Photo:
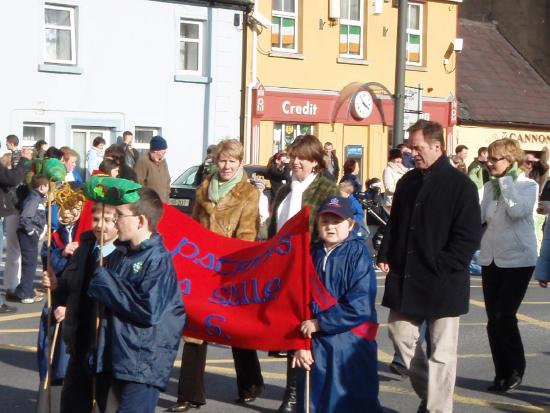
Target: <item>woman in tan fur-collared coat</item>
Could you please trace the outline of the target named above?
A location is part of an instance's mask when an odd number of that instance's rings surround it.
[[[197,190],[192,217],[205,227],[216,233],[229,237],[250,241],[256,240],[259,227],[259,191],[248,182],[248,178],[243,168],[244,149],[237,139],[226,139],[217,144],[215,160],[219,170],[204,180]],[[207,342],[186,338],[183,353],[178,389],[178,402],[167,410],[173,412],[182,412],[205,404],[204,374],[207,349]],[[252,403],[263,391],[263,379],[257,354],[255,350],[232,348],[237,380],[238,394],[237,403]]]

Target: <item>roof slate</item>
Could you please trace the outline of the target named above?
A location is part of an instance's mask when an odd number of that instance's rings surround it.
[[[520,126],[536,126],[541,127],[550,126],[550,87],[534,69],[498,31],[494,23],[483,23],[459,18],[459,36],[464,39],[464,49],[457,57],[457,96],[459,103],[459,121],[515,125]]]

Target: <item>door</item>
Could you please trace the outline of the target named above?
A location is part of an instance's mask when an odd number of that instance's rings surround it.
[[[72,142],[71,147],[78,153],[77,170],[83,178],[86,177],[86,155],[88,151],[92,146],[93,140],[97,137],[102,137],[108,145],[111,140],[111,129],[88,127],[84,128],[77,127],[72,129]]]

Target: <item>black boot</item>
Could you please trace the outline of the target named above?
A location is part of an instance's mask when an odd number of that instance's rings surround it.
[[[292,368],[292,354],[287,359],[287,383],[285,392],[282,403],[276,413],[296,413],[297,373],[297,368]]]

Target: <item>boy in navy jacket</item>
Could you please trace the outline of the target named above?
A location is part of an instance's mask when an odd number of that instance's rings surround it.
[[[38,243],[47,221],[45,204],[46,198],[49,188],[49,183],[47,179],[44,175],[35,175],[32,179],[32,186],[33,190],[29,192],[23,202],[17,234],[21,251],[21,281],[13,293],[22,303],[29,304],[43,300],[43,295],[35,294],[33,287],[33,283],[36,271],[38,252]]]
[[[312,246],[312,258],[317,274],[327,293],[325,300],[312,300],[311,307],[313,318],[301,323],[300,329],[304,337],[313,338],[311,350],[299,350],[294,353],[293,365],[311,371],[311,392],[310,396],[311,410],[317,413],[378,413],[382,411],[378,399],[379,385],[377,369],[377,348],[375,338],[378,325],[375,307],[376,278],[367,245],[354,231],[353,208],[347,197],[328,197],[319,208],[317,222],[320,241]],[[297,412],[305,412],[305,374],[301,374],[299,378]]]
[[[140,198],[136,203],[116,206],[116,225],[121,243],[111,255],[105,267],[96,269],[87,294],[105,307],[107,322],[100,334],[97,371],[110,371],[112,375],[112,388],[119,403],[118,413],[153,413],[161,391],[167,384],[176,355],[185,321],[185,312],[171,257],[156,229],[163,210],[162,203],[157,193],[149,188],[141,188],[139,192]]]

